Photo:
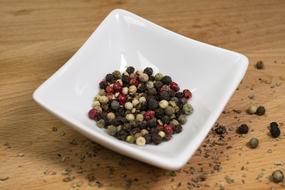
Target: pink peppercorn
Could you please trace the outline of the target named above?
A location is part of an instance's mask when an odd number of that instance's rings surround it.
[[[108,93],[113,93],[113,88],[111,86],[107,86],[105,90],[107,94]]]
[[[180,89],[180,88],[177,83],[173,82],[171,83],[170,84],[170,88],[175,91],[179,91]]]
[[[115,92],[121,92],[122,88],[122,86],[119,82],[115,82],[117,83],[114,83],[113,88]]]
[[[139,80],[135,78],[132,78],[129,83],[132,85],[135,85],[137,87],[139,84]]]
[[[183,91],[183,98],[184,96],[187,100],[188,99],[192,97],[192,94],[190,90],[186,89],[184,90]]]
[[[126,96],[122,94],[121,93],[118,97],[118,100],[121,105],[125,104],[126,100]]]
[[[89,118],[93,120],[96,118],[97,114],[97,110],[93,108],[94,109],[91,109],[88,113]]]
[[[173,129],[171,125],[164,125],[164,132],[168,135],[172,135],[173,131]]]
[[[146,111],[144,114],[145,119],[148,120],[152,119],[154,117],[155,113],[154,111],[150,110],[151,111]]]

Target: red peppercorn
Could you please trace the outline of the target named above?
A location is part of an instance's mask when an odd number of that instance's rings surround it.
[[[177,83],[173,82],[171,83],[170,84],[170,88],[175,91],[179,91],[180,89],[180,88]]]
[[[132,85],[135,85],[137,87],[139,84],[139,80],[135,78],[132,78],[129,83]]]
[[[121,93],[118,97],[118,100],[121,105],[125,104],[126,100],[126,96],[122,94]]]
[[[145,119],[148,120],[152,119],[154,117],[155,113],[154,111],[150,110],[151,111],[146,111],[144,114]]]
[[[173,129],[171,125],[164,125],[164,130],[167,135],[172,135],[173,131]]]
[[[119,82],[115,82],[113,86],[114,91],[117,92],[121,92],[122,88],[122,86]]]
[[[186,89],[184,90],[183,91],[183,98],[184,96],[187,100],[188,99],[192,97],[192,94],[190,90]]]
[[[97,110],[93,108],[94,109],[91,109],[88,113],[89,118],[93,120],[96,118],[97,114]]]
[[[113,87],[109,86],[107,86],[105,90],[107,94],[108,93],[113,93]]]
[[[162,131],[164,128],[162,125],[158,124],[157,124],[156,128],[160,131]]]

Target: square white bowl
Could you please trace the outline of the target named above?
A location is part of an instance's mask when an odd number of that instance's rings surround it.
[[[125,10],[116,9],[109,14],[79,50],[57,71],[34,92],[33,97],[36,102],[86,136],[100,144],[119,153],[133,158],[165,169],[174,170],[181,168],[190,158],[206,136],[243,77],[248,65],[248,59],[242,54],[216,47],[193,40],[170,31]],[[138,69],[142,69],[148,66],[153,68],[155,72],[160,72],[170,75],[183,88],[191,89],[193,96],[191,103],[194,108],[194,113],[190,116],[181,133],[175,135],[170,141],[157,145],[148,145],[141,147],[121,141],[107,134],[104,130],[97,127],[94,122],[87,117],[93,98],[99,90],[98,84],[107,73],[117,69],[123,71],[129,64]]]

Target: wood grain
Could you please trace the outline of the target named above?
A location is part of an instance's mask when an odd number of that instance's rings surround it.
[[[281,126],[282,136],[278,142],[267,135],[267,126],[272,121],[285,122],[285,21],[285,1],[279,0],[261,1],[257,0],[249,1],[243,0],[237,1],[207,0],[203,1],[185,0],[170,1],[166,0],[117,0],[96,1],[92,0],[72,0],[68,1],[58,0],[0,0],[0,161],[0,189],[140,189],[189,189],[193,180],[202,174],[206,176],[206,181],[197,183],[201,189],[256,189],[285,188],[280,184],[274,184],[268,178],[275,169],[279,168],[285,172],[285,165],[276,165],[276,161],[285,161],[285,125]],[[249,57],[250,65],[247,73],[239,88],[233,96],[218,121],[228,129],[227,146],[215,146],[209,150],[210,158],[203,157],[205,151],[204,146],[216,137],[210,136],[184,168],[174,173],[159,169],[122,156],[91,142],[39,107],[32,99],[32,91],[67,61],[84,42],[108,13],[115,8],[127,9],[180,34],[208,43],[243,53]],[[260,117],[248,115],[244,112],[250,104],[264,105],[267,111],[265,116]],[[243,138],[236,135],[233,129],[243,122],[248,123],[253,131]],[[259,137],[261,146],[255,150],[251,150],[244,145],[252,137]],[[64,182],[64,170],[70,168],[75,179],[69,182]],[[265,70],[255,70],[254,63],[262,59],[265,65]],[[221,166],[220,171],[213,171],[214,159]],[[239,115],[233,109],[242,110]],[[75,138],[77,143],[69,143]],[[226,180],[227,176],[235,181]],[[54,126],[58,131],[51,131]]]

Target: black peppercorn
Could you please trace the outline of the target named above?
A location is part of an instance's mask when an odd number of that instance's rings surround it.
[[[162,83],[169,85],[172,81],[171,77],[166,75],[167,76],[165,76],[161,79]]]
[[[156,89],[154,88],[149,88],[147,92],[150,96],[155,96],[157,93]]]
[[[169,93],[168,92],[164,90],[165,91],[161,91],[159,94],[161,100],[165,100],[169,101],[170,99]]]
[[[156,81],[154,84],[154,86],[159,92],[160,89],[163,85],[164,84],[160,81]]]
[[[147,125],[146,121],[143,121],[138,123],[138,127],[141,129],[145,129],[147,126]]]
[[[153,76],[149,76],[149,80],[152,81],[156,80],[154,79],[156,78],[152,75]]]
[[[261,106],[259,106],[256,111],[256,115],[261,116],[265,114],[265,107]]]
[[[178,118],[179,118],[180,115],[184,113],[183,112],[182,110],[178,110],[175,114],[175,117]]]
[[[249,126],[248,128],[247,124],[243,124],[239,126],[236,131],[238,134],[247,134],[249,130]]]
[[[215,128],[215,130],[216,134],[221,135],[225,134],[226,133],[226,129],[225,126],[219,125]]]
[[[143,72],[150,76],[153,74],[153,69],[149,67],[146,67]]]
[[[135,70],[134,67],[130,66],[128,68],[127,66],[126,72],[130,74],[133,73],[134,73]]]
[[[124,108],[121,108],[117,109],[115,113],[117,117],[118,116],[125,116],[125,113]]]
[[[114,80],[114,78],[112,74],[107,74],[105,78],[107,82],[112,83]]]
[[[108,83],[104,80],[100,82],[99,85],[100,89],[105,89],[108,85]]]
[[[183,129],[181,125],[177,125],[176,127],[175,125],[174,132],[176,133],[180,133],[182,130]]]
[[[122,81],[124,85],[128,85],[130,80],[130,79],[127,75],[123,75],[122,77]]]
[[[162,117],[161,120],[164,124],[168,124],[170,122],[170,118],[169,117],[165,115],[165,116]]]
[[[115,126],[117,126],[121,125],[121,123],[119,119],[118,118],[114,118],[116,119],[111,120],[111,124]]]
[[[142,93],[145,92],[145,88],[146,90],[145,84],[142,83],[138,86],[137,91],[138,93]]]
[[[155,110],[155,114],[156,118],[161,119],[164,115],[164,110],[161,108],[159,108]]]
[[[146,111],[148,108],[148,106],[146,102],[144,103],[142,103],[140,107],[141,112],[142,111]]]
[[[116,135],[117,138],[124,141],[128,135],[128,132],[124,130],[121,130],[117,132]]]
[[[154,118],[148,121],[147,122],[147,127],[151,128],[155,128],[156,126],[156,119]]]
[[[263,61],[257,61],[255,65],[256,68],[259,69],[264,69],[264,65]]]
[[[162,141],[162,137],[160,135],[156,134],[151,134],[151,138],[153,143],[157,145],[161,143]]]
[[[281,132],[279,128],[277,123],[276,122],[272,122],[271,124],[270,122],[270,133],[273,138],[278,138],[279,137]]]
[[[146,134],[144,137],[146,141],[146,144],[150,144],[152,142],[151,135],[152,134]]]
[[[175,92],[174,90],[169,90],[168,93],[169,91],[169,96],[172,97],[174,97],[176,93]]]
[[[176,92],[175,96],[178,98],[182,98],[183,97],[183,93],[181,92]]]
[[[140,129],[137,127],[136,127],[132,129],[130,133],[131,135],[135,135],[135,134],[140,132]]]
[[[147,105],[149,109],[153,110],[157,108],[159,105],[157,100],[153,98],[149,98],[147,101]]]

